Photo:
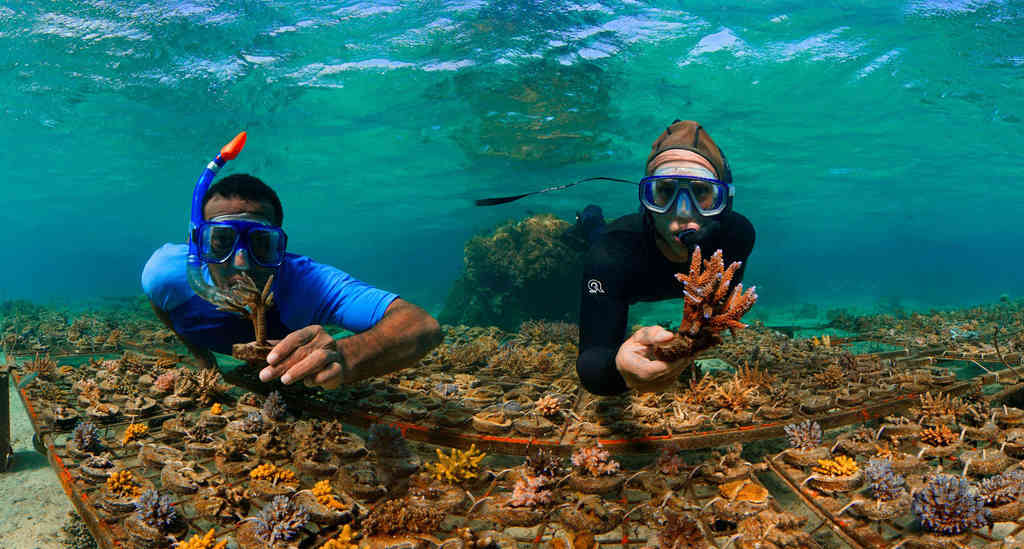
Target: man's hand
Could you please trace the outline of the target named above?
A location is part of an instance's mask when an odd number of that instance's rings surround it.
[[[646,326],[637,331],[621,345],[615,359],[616,367],[624,379],[628,387],[639,392],[662,392],[669,388],[678,377],[693,361],[689,358],[685,358],[671,364],[649,359],[649,351],[652,346],[665,343],[671,340],[675,334],[659,326]]]
[[[267,357],[268,365],[260,373],[260,381],[267,382],[279,378],[286,385],[301,380],[308,386],[320,386],[329,390],[337,388],[345,380],[346,360],[339,351],[337,341],[319,325],[312,325],[291,333],[275,345]]]

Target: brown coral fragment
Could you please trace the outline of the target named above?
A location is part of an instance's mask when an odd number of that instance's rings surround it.
[[[654,358],[666,362],[674,362],[685,357],[689,357],[720,343],[719,333],[726,329],[737,329],[747,327],[740,320],[745,313],[749,311],[758,298],[754,286],[744,292],[740,283],[729,293],[731,280],[742,264],[736,261],[725,268],[721,249],[717,250],[709,260],[703,261],[699,245],[691,257],[689,274],[678,273],[675,278],[684,285],[684,310],[681,323],[673,340],[654,349]]]

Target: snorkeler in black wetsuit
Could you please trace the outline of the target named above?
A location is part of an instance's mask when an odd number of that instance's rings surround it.
[[[583,275],[580,315],[580,354],[577,361],[577,371],[584,388],[595,394],[610,395],[633,389],[640,391],[661,391],[668,387],[688,364],[686,359],[673,364],[647,359],[649,346],[668,341],[673,333],[659,326],[643,327],[626,339],[628,307],[639,301],[654,301],[680,297],[683,289],[672,275],[689,270],[689,259],[695,246],[700,246],[706,257],[721,248],[726,264],[736,261],[745,262],[754,247],[755,231],[749,220],[731,209],[733,192],[731,173],[724,155],[697,122],[676,120],[653,144],[640,190],[643,212],[622,217],[608,224],[589,249]],[[733,276],[735,285],[742,280],[746,264]]]

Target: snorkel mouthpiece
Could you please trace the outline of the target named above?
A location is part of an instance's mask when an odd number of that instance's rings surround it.
[[[213,179],[219,170],[228,161],[236,158],[244,147],[247,134],[243,131],[238,134],[227,144],[222,147],[219,153],[206,167],[198,179],[193,192],[189,224],[186,237],[188,244],[187,269],[189,283],[193,290],[202,298],[216,305],[222,304],[225,300],[215,285],[205,279],[201,268],[202,264],[199,253],[198,230],[199,226],[203,221],[203,199]]]
[[[687,246],[692,246],[699,240],[698,235],[698,230],[690,228],[689,228],[676,232],[674,236],[678,242]]]

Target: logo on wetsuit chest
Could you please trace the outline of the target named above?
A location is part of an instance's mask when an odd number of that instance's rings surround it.
[[[588,294],[604,294],[605,290],[603,289],[602,282],[598,280],[594,279],[590,279],[587,283]]]

